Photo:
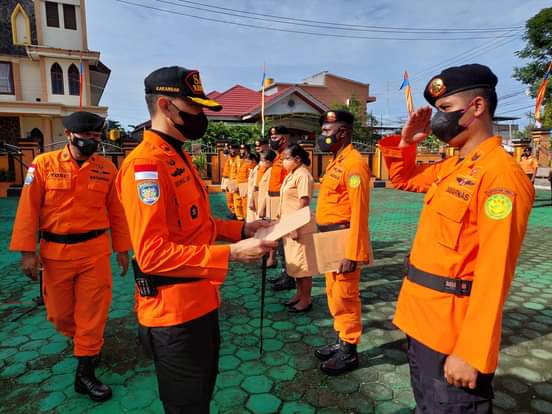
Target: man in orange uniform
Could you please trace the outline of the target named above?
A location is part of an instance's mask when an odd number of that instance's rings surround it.
[[[189,156],[181,147],[186,140],[196,140],[202,137],[207,127],[207,119],[203,112],[203,106],[220,111],[221,105],[205,96],[198,71],[175,66],[158,69],[145,78],[146,101],[152,120],[152,129],[145,132],[143,141],[127,156],[117,177],[117,188],[127,219],[135,255],[133,262],[137,287],[136,302],[140,339],[144,347],[153,356],[158,380],[159,394],[166,413],[201,414],[209,412],[209,405],[218,370],[218,357],[220,340],[218,323],[219,287],[226,277],[230,261],[250,261],[261,257],[276,244],[251,238],[229,245],[215,244],[216,240],[237,241],[250,236],[263,224],[258,222],[244,224],[240,222],[215,220],[211,215],[208,193]]]
[[[236,179],[238,190],[234,195],[234,206],[236,213],[236,218],[241,221],[245,220],[247,212],[247,184],[250,171],[257,165],[249,160],[250,148],[248,144],[241,144],[239,151],[239,159],[240,163],[237,171],[237,175]]]
[[[360,264],[367,264],[371,262],[372,252],[369,236],[368,221],[370,172],[367,162],[351,145],[354,116],[349,112],[340,110],[327,112],[321,119],[322,133],[318,140],[320,151],[334,153],[332,161],[327,165],[320,188],[316,213],[316,220],[320,231],[330,231],[349,228],[349,234],[344,257],[337,272],[326,273],[325,277],[328,306],[334,321],[334,328],[337,334],[337,342],[318,349],[315,354],[322,362],[319,368],[328,375],[336,375],[358,368],[358,357],[356,347],[359,342],[362,331],[361,304],[359,292],[360,274]]]
[[[534,182],[535,174],[537,170],[538,166],[538,162],[532,155],[530,150],[527,147],[523,152],[519,162],[520,166],[527,176],[531,182]]]
[[[471,64],[446,69],[429,81],[424,93],[426,100],[439,111],[432,118],[429,106],[419,109],[410,116],[400,136],[385,137],[380,143],[394,188],[427,193],[409,260],[405,267],[405,276],[398,300],[394,323],[408,336],[411,377],[418,413],[492,413],[492,378],[497,365],[500,341],[503,307],[514,273],[534,196],[532,185],[516,162],[501,146],[501,138],[492,134],[492,120],[497,102],[495,89],[497,78],[486,65]],[[457,155],[434,164],[416,165],[416,144],[424,140],[431,130],[439,139],[460,150]]]
[[[116,168],[109,160],[94,154],[101,139],[101,133],[105,120],[96,114],[85,112],[77,112],[65,118],[63,122],[68,143],[64,149],[41,154],[29,165],[14,224],[10,250],[22,252],[22,271],[34,281],[41,262],[43,267],[43,292],[48,318],[60,333],[73,339],[74,353],[78,361],[75,383],[75,391],[86,394],[95,401],[105,401],[111,397],[112,390],[95,378],[95,369],[104,340],[103,335],[111,299],[111,275],[109,238],[108,229],[111,228],[111,244],[117,255],[117,260],[122,269],[122,276],[127,272],[130,242],[126,221],[114,187]],[[35,253],[37,237],[40,230],[40,260]]]
[[[289,142],[289,130],[284,126],[276,126],[269,129],[270,141],[270,147],[278,154],[272,165],[269,182],[267,203],[269,208],[269,215],[271,219],[277,220],[280,216],[279,205],[280,207],[280,190],[283,182],[288,172],[283,167],[283,153]],[[284,250],[282,241],[280,240],[278,250],[282,266],[279,277],[268,280],[273,283],[272,289],[276,291],[295,289],[295,279],[289,276],[286,271]],[[276,266],[275,262],[272,266]]]

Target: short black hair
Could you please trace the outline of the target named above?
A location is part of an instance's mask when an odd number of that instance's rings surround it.
[[[277,155],[276,152],[270,149],[264,153],[261,154],[261,159],[263,159],[271,162],[275,160]]]
[[[492,120],[495,113],[497,105],[497,95],[495,89],[487,88],[477,88],[469,90],[463,92],[468,99],[472,99],[478,96],[482,97],[487,103],[489,108],[489,114]]]
[[[150,117],[152,117],[156,114],[157,110],[157,99],[164,95],[154,94],[146,94],[145,97],[146,102],[148,111],[150,115]]]
[[[289,150],[291,156],[294,157],[298,157],[300,158],[302,163],[307,166],[310,166],[311,162],[309,154],[303,147],[298,144],[290,144],[285,150]]]
[[[249,160],[251,161],[255,161],[257,164],[259,161],[259,156],[255,153],[250,153],[248,157]]]

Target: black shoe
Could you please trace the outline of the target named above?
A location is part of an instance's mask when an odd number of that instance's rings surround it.
[[[270,283],[274,284],[285,280],[287,277],[287,275],[282,275],[280,274],[279,276],[272,278],[267,279]]]
[[[102,362],[102,358],[101,353],[100,353],[96,355],[91,357],[92,359],[92,364],[94,368],[97,368],[100,364]]]
[[[299,301],[298,299],[296,300],[283,302],[282,304],[287,307],[292,307],[298,303]]]
[[[330,359],[333,355],[335,355],[340,348],[341,347],[341,343],[339,339],[336,342],[317,349],[314,353],[317,358],[322,361],[326,361]]]
[[[326,374],[331,376],[335,376],[358,368],[359,364],[359,360],[355,344],[350,344],[342,341],[339,350],[328,360],[320,364],[320,370]]]
[[[76,373],[74,389],[77,393],[86,394],[94,401],[98,402],[102,402],[110,399],[112,395],[112,391],[110,387],[100,382],[95,376],[95,369],[94,362],[95,356],[88,356],[84,357],[77,357],[78,361],[78,365]]]
[[[309,305],[305,307],[300,309],[294,306],[292,306],[288,308],[288,312],[292,314],[305,313],[307,313],[311,311],[313,306],[311,302]]]
[[[273,291],[277,291],[290,290],[295,289],[296,285],[295,280],[287,275],[283,278],[284,279],[273,284],[272,289]]]

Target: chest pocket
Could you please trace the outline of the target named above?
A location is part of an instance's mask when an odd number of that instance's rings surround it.
[[[181,229],[186,232],[192,231],[201,225],[201,223],[207,219],[202,198],[201,189],[196,188],[193,180],[190,176],[190,181],[183,185],[176,187],[176,200],[178,212],[178,223]]]
[[[468,218],[466,217],[469,205],[469,201],[461,200],[446,194],[438,194],[431,201],[432,208],[437,214],[438,221],[434,224],[438,227],[436,232],[438,243],[448,248],[455,250],[458,246],[459,237],[463,227]]]
[[[91,181],[88,185],[89,194],[91,203],[92,203],[96,206],[105,205],[107,194],[109,190],[109,184],[102,182]]]
[[[56,205],[68,196],[71,189],[71,179],[46,179],[45,186],[44,205]]]

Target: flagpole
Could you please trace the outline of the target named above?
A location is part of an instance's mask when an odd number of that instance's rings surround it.
[[[262,136],[264,139],[265,135],[265,86],[266,68],[266,64],[263,64],[263,75],[262,79],[261,96],[261,130]]]
[[[84,75],[83,56],[82,52],[81,50],[80,57],[80,69],[79,90],[79,96],[80,104],[79,102],[80,111],[82,111],[83,107],[83,95],[84,79]]]

